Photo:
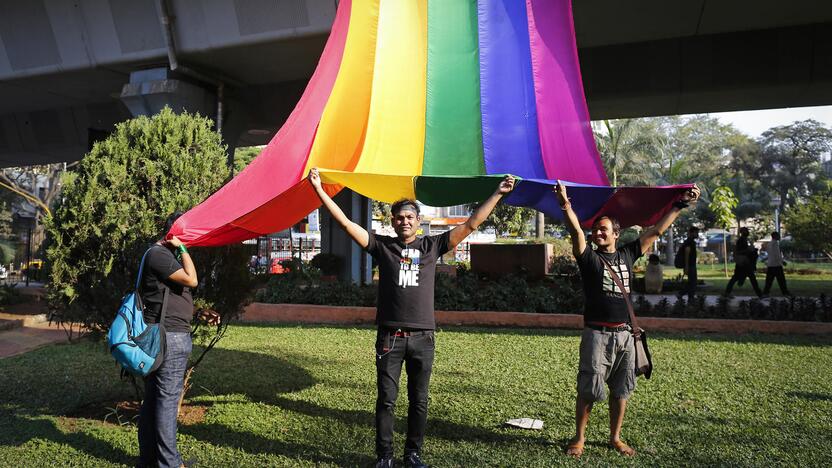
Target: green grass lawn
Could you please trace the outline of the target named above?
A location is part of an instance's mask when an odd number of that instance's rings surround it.
[[[578,462],[561,455],[562,446],[573,433],[574,392],[579,332],[482,329],[452,329],[439,332],[424,459],[435,466],[659,465],[664,466],[831,466],[832,454],[828,446],[832,432],[832,339],[776,336],[656,335],[651,343],[657,366],[652,381],[640,380],[625,421],[624,436],[640,453],[634,460],[624,459],[606,448],[608,407],[600,403],[591,420],[585,457]],[[197,372],[190,403],[206,407],[205,418],[180,427],[180,447],[185,457],[198,459],[202,466],[366,466],[373,463],[374,331],[366,328],[270,326],[234,326]],[[0,363],[0,466],[116,466],[133,464],[137,455],[136,426],[77,416],[131,396],[130,387],[119,382],[117,369],[101,343],[50,346]],[[534,416],[545,421],[544,431],[524,431],[501,427],[505,419]],[[398,408],[396,452],[402,451],[406,400],[402,394]]]
[[[800,296],[817,296],[822,293],[832,296],[832,264],[814,264],[803,263],[799,264],[789,264],[786,268],[811,268],[823,272],[816,274],[797,274],[786,272],[787,285],[791,293]],[[705,281],[706,287],[700,289],[703,294],[722,294],[725,290],[729,279],[725,277],[724,265],[718,264],[716,265],[698,265],[698,278]],[[732,295],[741,296],[754,296],[754,290],[747,280],[743,286],[735,285],[732,291]],[[765,266],[759,266],[756,275],[760,289],[764,289],[765,281]],[[681,273],[681,269],[664,267],[664,278],[674,278]],[[772,297],[782,296],[775,280],[770,293]],[[728,277],[733,273],[734,265],[728,264]]]

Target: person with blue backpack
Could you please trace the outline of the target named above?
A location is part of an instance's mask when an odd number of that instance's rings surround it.
[[[177,448],[177,417],[178,405],[184,382],[184,377],[192,349],[191,324],[194,309],[191,290],[198,285],[197,274],[191,257],[185,245],[175,236],[167,240],[159,240],[147,251],[142,267],[143,273],[140,278],[139,294],[144,303],[144,321],[149,324],[159,324],[164,348],[161,363],[145,377],[145,394],[140,411],[138,425],[138,435],[140,454],[139,466],[179,467],[186,466]],[[168,218],[163,233],[164,237],[181,213],[175,213]]]

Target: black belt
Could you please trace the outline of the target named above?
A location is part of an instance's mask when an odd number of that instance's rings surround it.
[[[631,330],[630,324],[625,324],[614,327],[611,327],[593,324],[587,323],[585,326],[592,329],[604,332],[616,332],[627,331]]]
[[[382,331],[390,336],[405,337],[425,335],[431,334],[435,330],[401,330],[397,329],[397,330],[386,329]]]

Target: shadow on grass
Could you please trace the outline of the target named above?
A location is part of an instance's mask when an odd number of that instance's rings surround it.
[[[791,397],[803,399],[811,401],[832,401],[832,394],[826,394],[810,392],[799,392],[793,391],[791,392],[787,392],[786,395]]]
[[[366,454],[350,452],[339,453],[334,455],[326,453],[322,447],[315,445],[301,444],[273,439],[250,433],[239,431],[221,424],[200,423],[193,425],[180,427],[179,432],[216,446],[222,446],[234,448],[250,454],[257,454],[278,455],[306,460],[319,464],[333,464],[341,466],[370,466],[376,458]]]
[[[206,356],[204,360],[194,372],[192,388],[187,398],[208,394],[244,394],[254,401],[269,402],[278,395],[299,391],[314,386],[317,382],[305,368],[288,360],[261,353],[214,348]]]
[[[65,432],[58,426],[58,422],[54,419],[39,418],[40,415],[11,411],[7,409],[1,409],[0,416],[0,446],[14,446],[23,444],[31,440],[39,439],[70,446],[91,456],[115,463],[130,465],[135,464],[136,458],[105,441],[96,438],[79,430]]]
[[[76,403],[72,404],[59,398],[38,400],[34,402],[27,402],[24,394],[18,395],[13,406],[0,407],[0,445],[14,446],[38,439],[68,445],[79,451],[114,463],[131,465],[136,461],[135,457],[85,432],[81,426],[90,421],[102,425],[106,424],[99,417],[87,418],[90,414],[105,414],[107,409],[131,394],[116,386],[112,392],[97,395],[92,403],[77,394],[71,397]],[[194,373],[194,384],[188,398],[207,393],[214,394],[243,394],[256,401],[273,402],[278,395],[297,391],[313,386],[316,382],[306,369],[287,361],[261,353],[214,348]],[[80,391],[80,386],[65,387],[66,377],[62,371],[27,374],[31,379],[21,379],[15,383],[22,388],[50,387],[53,395]],[[314,452],[314,447],[286,447],[287,451],[301,453]],[[50,364],[61,368],[62,363],[58,361]],[[244,434],[242,438],[250,438],[252,434]],[[125,382],[124,387],[129,389],[129,384]],[[320,458],[321,463],[328,460]],[[204,385],[210,385],[210,391]]]

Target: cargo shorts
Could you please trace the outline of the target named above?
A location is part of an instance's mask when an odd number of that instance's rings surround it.
[[[609,387],[612,398],[627,400],[636,387],[634,339],[630,330],[618,331],[602,331],[586,327],[582,334],[580,347],[579,370],[577,380],[577,390],[579,397],[588,402],[593,402],[606,399],[606,392],[605,383]]]

